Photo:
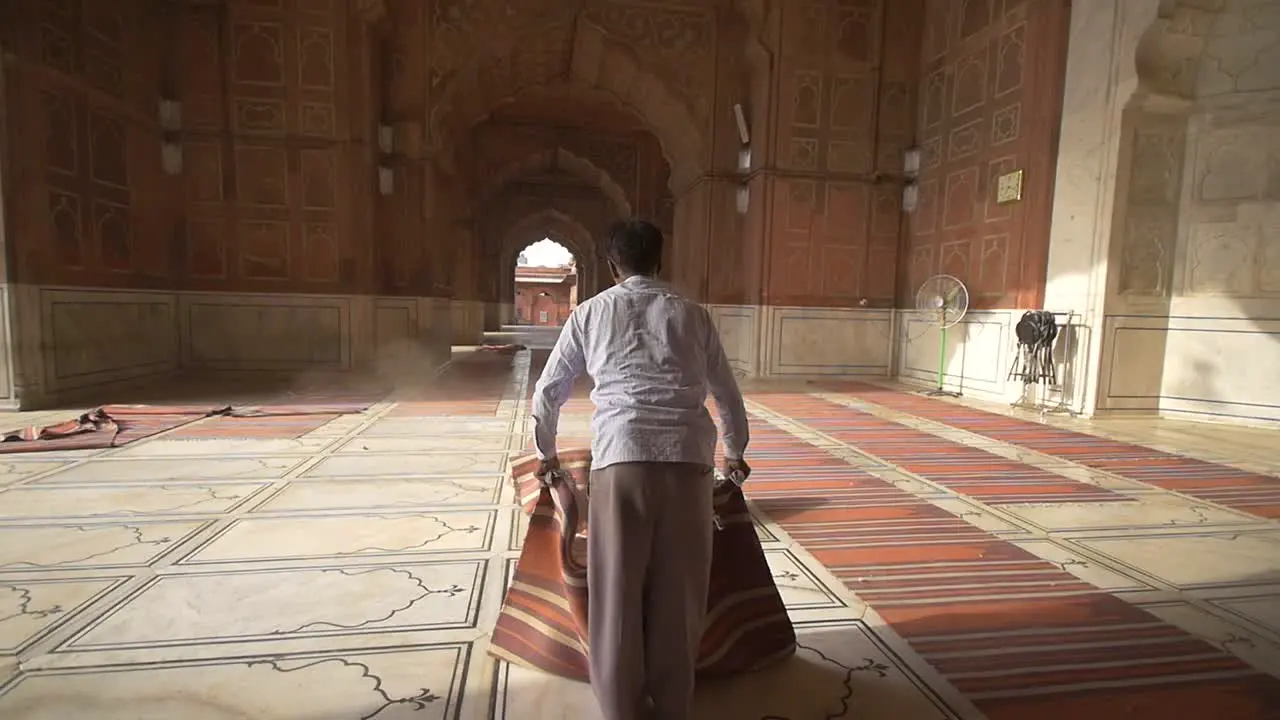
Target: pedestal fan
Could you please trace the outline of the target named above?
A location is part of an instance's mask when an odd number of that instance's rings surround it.
[[[960,280],[951,275],[941,274],[928,278],[918,290],[916,298],[916,310],[934,321],[940,332],[940,347],[937,374],[937,387],[925,394],[932,396],[960,397],[961,393],[946,390],[944,385],[947,351],[948,329],[958,323],[965,315],[969,306],[969,292]]]

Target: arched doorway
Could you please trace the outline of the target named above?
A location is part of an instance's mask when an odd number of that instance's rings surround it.
[[[512,276],[514,291],[512,325],[524,327],[557,328],[563,325],[580,300],[580,286],[579,263],[571,250],[548,236],[527,245],[519,252]]]

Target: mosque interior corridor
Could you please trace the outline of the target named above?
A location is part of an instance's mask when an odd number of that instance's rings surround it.
[[[752,412],[750,512],[802,645],[796,658],[751,678],[703,685],[698,710],[708,720],[991,718],[995,720],[1280,720],[1280,83],[1280,0],[0,0],[0,717],[4,720],[592,719],[588,687],[497,662],[487,650],[525,531],[509,468],[529,447],[531,385],[566,316],[613,283],[604,250],[608,227],[623,217],[647,218],[665,234],[661,280],[708,310]],[[565,414],[565,444],[587,444],[590,403],[581,391]]]
[[[388,397],[332,390],[232,396],[215,389],[202,402],[322,413],[204,418],[114,448],[5,454],[0,479],[0,717],[18,720],[185,718],[192,720],[350,718],[597,718],[588,686],[497,662],[485,651],[525,526],[505,469],[530,443],[529,397],[541,350],[515,354],[465,352],[432,387]],[[1059,719],[1096,718],[1270,718],[1280,703],[1280,471],[1275,432],[1158,420],[1092,422],[1018,417],[998,408],[932,399],[883,383],[749,385],[754,474],[746,487],[762,544],[801,645],[793,659],[758,674],[702,685],[698,696],[699,718]],[[590,401],[579,392],[564,414],[561,448],[587,444]],[[66,417],[36,413],[22,422],[40,424]],[[187,386],[181,404],[202,404]]]

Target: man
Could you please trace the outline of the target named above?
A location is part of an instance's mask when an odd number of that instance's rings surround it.
[[[663,234],[652,222],[624,219],[610,228],[605,255],[617,285],[580,305],[569,317],[534,392],[535,442],[543,474],[558,469],[555,441],[560,410],[583,371],[595,381],[588,549],[590,677],[606,720],[635,720],[646,717],[686,720],[692,713],[695,668],[705,615],[712,550],[714,458],[717,430],[705,406],[708,390],[717,403],[725,433],[726,473],[744,479],[751,471],[743,458],[749,431],[744,402],[709,314],[702,306],[682,298],[658,280],[663,246]]]

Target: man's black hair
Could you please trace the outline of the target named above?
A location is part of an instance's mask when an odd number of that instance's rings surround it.
[[[664,239],[662,231],[653,223],[647,220],[635,218],[616,221],[609,229],[605,248],[608,256],[619,272],[625,275],[634,274],[648,276],[656,275],[660,271]]]

